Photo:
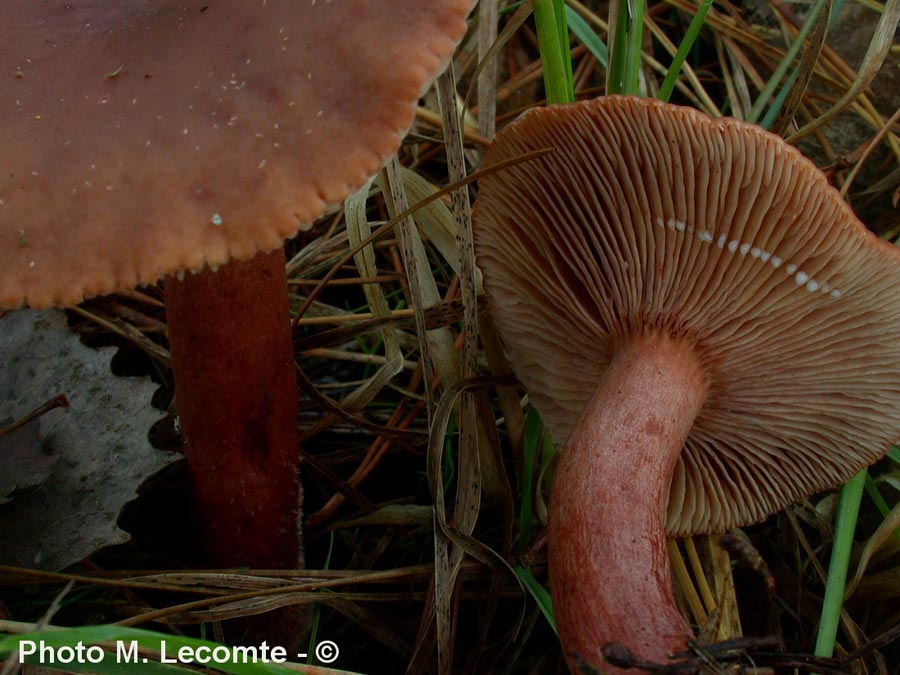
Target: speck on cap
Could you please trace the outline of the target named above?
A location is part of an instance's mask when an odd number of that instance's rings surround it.
[[[561,448],[617,346],[633,335],[658,330],[689,339],[700,356],[710,379],[710,393],[684,447],[671,486],[666,530],[673,535],[724,530],[756,521],[813,492],[835,486],[881,456],[900,436],[900,260],[899,250],[869,233],[813,164],[779,138],[752,125],[729,119],[710,119],[694,110],[631,97],[613,97],[531,111],[502,132],[487,155],[487,166],[538,148],[553,147],[553,152],[482,178],[475,210],[476,250],[488,299],[516,371]]]
[[[415,101],[463,36],[471,0],[223,0],[205,3],[182,0],[51,1],[3,0],[0,11],[0,306],[71,304],[89,296],[149,282],[177,269],[196,269],[272,249],[357,188],[393,153],[412,121]]]

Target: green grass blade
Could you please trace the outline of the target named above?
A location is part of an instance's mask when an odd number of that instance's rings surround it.
[[[307,664],[313,663],[315,652],[315,646],[318,640],[318,633],[321,620],[322,607],[321,603],[316,603],[310,624],[307,653]],[[331,569],[331,561],[334,549],[335,535],[335,531],[329,532],[329,544],[323,568],[327,570]],[[323,589],[319,592],[327,592],[327,589]]]
[[[799,74],[799,70],[794,70],[789,76],[783,87],[776,96],[767,112],[759,122],[759,125],[768,130],[772,127],[784,105],[784,103],[790,93],[791,89]]]
[[[866,492],[875,505],[882,517],[887,518],[891,513],[891,508],[881,494],[876,483],[867,472],[865,483]],[[900,528],[897,528],[896,535],[899,542],[900,540]]]
[[[618,0],[615,23],[609,30],[614,31],[607,82],[607,94],[639,94],[639,89],[644,15],[646,10],[646,0]]]
[[[783,58],[759,95],[746,119],[750,122],[755,123],[760,119],[763,110],[773,96],[776,89],[793,63],[806,38],[816,24],[819,15],[826,4],[826,0],[817,0],[810,10],[806,20]]]
[[[533,518],[533,497],[535,489],[534,478],[538,473],[537,458],[544,432],[544,428],[541,419],[535,410],[531,407],[526,418],[523,436],[522,490],[520,507],[519,528],[520,545],[525,546],[531,539],[531,525]]]
[[[627,0],[611,0],[617,3],[617,10],[609,29],[611,34],[610,39],[609,67],[607,73],[607,95],[624,93],[625,48],[627,33],[627,19],[628,15]]]
[[[35,656],[25,657],[24,663],[44,669],[66,672],[89,673],[99,675],[197,675],[198,671],[190,668],[164,664],[148,659],[145,664],[140,657],[138,663],[121,663],[114,653],[106,652],[102,661],[97,663],[76,661],[65,663],[51,659],[38,660]],[[78,644],[76,640],[72,645]]]
[[[844,0],[835,0],[832,7],[829,20],[832,25],[839,14],[845,3]]]
[[[561,7],[561,0],[534,0],[534,15],[542,64],[547,103],[550,104],[570,102],[574,100],[568,40],[566,38],[568,32],[565,22],[565,13]]]
[[[597,60],[604,69],[608,68],[608,50],[606,45],[584,19],[584,18],[568,5],[565,6],[568,25],[572,32],[576,37],[588,50]]]
[[[558,633],[553,614],[552,600],[549,591],[535,579],[530,570],[521,566],[516,566],[514,570],[519,579],[532,595],[543,614],[554,632]]]
[[[626,40],[623,80],[625,94],[637,95],[639,91],[641,61],[643,42],[643,26],[646,9],[646,0],[630,0],[625,4],[629,7],[628,26],[628,32]]]
[[[890,507],[880,492],[874,480],[867,473],[865,484],[865,488],[867,493],[879,511],[882,517],[886,517],[890,512]]]
[[[831,657],[834,649],[843,601],[844,593],[857,519],[867,471],[863,470],[849,481],[841,488],[835,524],[834,540],[826,585],[821,619],[814,653],[818,656]]]
[[[569,33],[565,0],[554,0],[553,4],[554,18],[558,34],[558,40],[561,47],[561,54],[563,61],[567,91],[570,97],[570,101],[574,101],[574,79],[572,67],[571,56]]]
[[[705,22],[705,18],[712,4],[712,0],[702,0],[678,48],[668,71],[659,92],[659,99],[668,102],[674,89],[684,63],[695,43]]]

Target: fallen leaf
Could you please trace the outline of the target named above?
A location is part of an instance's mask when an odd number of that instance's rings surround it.
[[[51,470],[58,459],[45,452],[39,437],[40,420],[36,419],[0,437],[0,505],[13,501],[13,492],[21,492],[42,484],[50,475]],[[6,423],[0,420],[0,426]]]
[[[109,368],[114,348],[92,349],[85,346],[69,331],[63,311],[20,310],[5,314],[0,321],[0,418],[17,419],[60,392],[69,398],[70,408],[52,410],[41,417],[42,450],[56,462],[44,481],[0,507],[0,564],[58,570],[77,562],[105,546],[126,542],[130,536],[115,523],[123,506],[135,498],[142,481],[177,458],[153,448],[148,439],[148,430],[163,414],[149,405],[155,386],[149,378],[115,377]]]

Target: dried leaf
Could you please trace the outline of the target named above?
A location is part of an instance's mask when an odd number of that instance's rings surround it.
[[[0,509],[0,563],[57,570],[79,561],[104,546],[125,542],[130,537],[115,524],[123,506],[136,497],[138,488],[144,479],[172,461],[172,457],[151,447],[147,435],[149,428],[163,415],[149,404],[155,387],[148,378],[120,378],[112,375],[109,365],[114,349],[95,350],[84,346],[68,329],[64,312],[21,310],[4,315],[1,322],[0,358],[0,417],[18,418],[55,395],[63,391],[72,405],[67,409],[53,410],[42,417],[43,448],[57,463],[47,479],[36,489]]]
[[[0,504],[5,504],[13,500],[13,493],[35,487],[46,481],[58,459],[46,453],[43,448],[39,436],[40,420],[33,420],[28,424],[0,437]]]

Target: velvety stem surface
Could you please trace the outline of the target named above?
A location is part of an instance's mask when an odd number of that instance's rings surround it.
[[[284,253],[279,251],[190,276],[166,278],[166,302],[169,341],[176,388],[176,402],[193,484],[199,521],[197,529],[213,565],[259,568],[296,568],[300,563],[297,400],[298,396],[291,336]]]
[[[572,653],[577,652],[588,662],[599,666],[598,647],[609,642],[624,644],[642,659],[666,663],[668,652],[681,649],[692,632],[674,604],[664,526],[670,483],[675,463],[707,393],[707,382],[694,352],[686,342],[659,336],[633,338],[619,349],[572,433],[556,470],[550,508],[549,559],[554,608],[560,639],[574,673]],[[602,673],[627,673],[604,664]]]

